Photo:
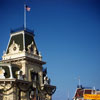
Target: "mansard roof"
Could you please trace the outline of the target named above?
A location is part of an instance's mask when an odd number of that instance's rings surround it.
[[[39,61],[37,62],[41,62],[41,64],[44,64],[43,60],[42,62],[42,57],[37,48],[34,38],[34,32],[32,32],[28,30],[21,30],[19,31],[15,31],[11,32],[10,37],[6,51],[3,55],[2,58],[3,61],[11,60],[11,61],[15,59],[25,58],[33,60],[36,62]]]
[[[19,49],[19,51],[28,51],[29,48],[31,52],[32,51],[33,51],[34,48],[35,50],[34,49],[35,54],[39,55],[37,54],[39,54],[34,38],[34,33],[30,32],[29,32],[26,30],[21,30],[23,31],[12,32],[10,36],[10,38],[6,52],[6,54],[9,54],[10,52],[10,47],[14,49],[17,49],[13,47],[10,46],[14,45],[12,46],[16,45]],[[12,50],[11,51],[12,53]]]

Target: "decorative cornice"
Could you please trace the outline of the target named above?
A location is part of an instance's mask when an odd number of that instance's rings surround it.
[[[13,42],[9,48],[9,54],[12,54],[20,52],[20,45],[16,44],[14,40]]]

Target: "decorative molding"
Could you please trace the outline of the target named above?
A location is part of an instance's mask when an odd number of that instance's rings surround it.
[[[32,40],[32,43],[27,46],[28,51],[29,53],[33,53],[34,51],[34,44]]]
[[[32,43],[27,46],[28,52],[36,55],[36,50],[37,50],[35,45],[32,40]]]
[[[13,42],[9,48],[9,53],[11,54],[18,53],[20,50],[20,45],[16,44],[14,40]]]

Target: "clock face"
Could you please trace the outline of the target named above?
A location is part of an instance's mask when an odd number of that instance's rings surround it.
[[[20,46],[21,45],[16,44],[14,40],[13,42],[9,48],[9,52],[10,54],[17,53],[19,52]]]
[[[13,49],[15,52],[17,48],[15,47]]]

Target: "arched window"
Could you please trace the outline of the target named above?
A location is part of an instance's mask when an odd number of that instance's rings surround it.
[[[32,71],[30,72],[31,76],[31,80],[34,81],[38,81],[38,73]]]
[[[16,66],[13,65],[12,68],[12,73],[14,78],[17,78],[17,73],[16,72],[20,70],[20,68]]]
[[[10,71],[8,66],[0,66],[0,78],[10,78]]]

